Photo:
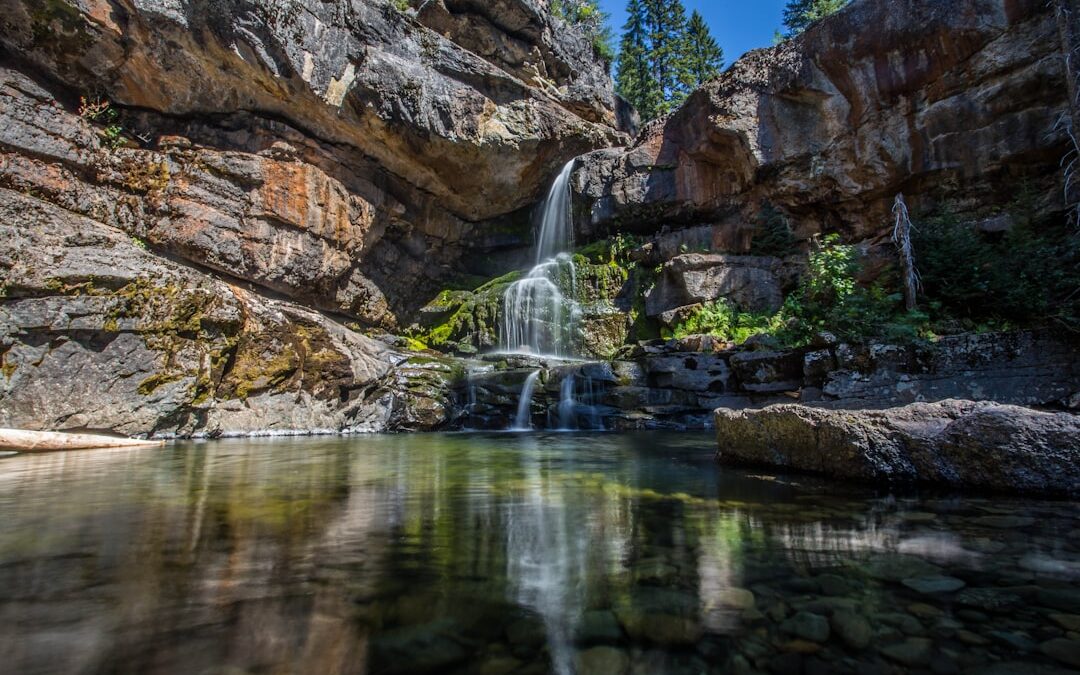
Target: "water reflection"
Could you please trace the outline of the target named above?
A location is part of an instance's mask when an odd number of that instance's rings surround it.
[[[423,673],[728,672],[789,666],[854,672],[861,668],[974,668],[999,661],[1048,666],[1061,658],[1039,645],[1078,639],[1068,617],[1080,614],[1080,531],[1075,504],[994,499],[895,498],[814,481],[716,470],[709,436],[655,433],[627,435],[446,435],[210,442],[167,448],[17,456],[0,460],[0,649],[7,671],[23,673]],[[851,636],[850,614],[866,624],[866,644]]]

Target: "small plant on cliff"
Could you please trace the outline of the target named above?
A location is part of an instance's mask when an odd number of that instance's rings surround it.
[[[105,123],[114,121],[117,116],[117,111],[111,105],[109,101],[98,96],[81,96],[78,114],[83,118],[95,122]]]
[[[599,59],[609,68],[616,58],[611,44],[612,38],[611,32],[607,25],[607,16],[600,8],[597,0],[552,0],[550,7],[552,14],[561,19],[582,29],[592,42],[594,56]]]
[[[114,149],[121,147],[125,144],[124,131],[123,127],[118,123],[119,113],[110,101],[99,96],[81,96],[78,113],[82,118],[95,123],[103,125],[102,135],[105,143],[109,148]]]

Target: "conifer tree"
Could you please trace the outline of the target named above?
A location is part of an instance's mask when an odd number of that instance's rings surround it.
[[[686,70],[686,21],[685,8],[680,0],[643,0],[649,36],[650,48],[648,53],[654,77],[659,87],[661,102],[659,106],[659,112],[664,115],[678,105],[686,95],[685,83],[687,79]]]
[[[712,36],[707,25],[700,13],[695,10],[692,14],[687,28],[685,62],[685,70],[688,78],[685,84],[688,90],[692,91],[719,73],[723,67],[724,59],[723,51]]]
[[[637,109],[644,122],[677,108],[691,91],[719,72],[723,64],[723,52],[711,35],[701,15],[696,10],[688,23],[682,0],[629,0],[627,10],[628,18],[623,30],[616,76],[616,91]]]
[[[662,100],[659,85],[654,75],[650,57],[650,38],[646,11],[640,0],[630,0],[627,9],[628,16],[621,42],[617,68],[616,91],[633,106],[645,121],[655,118]]]
[[[850,0],[788,0],[783,17],[785,26],[789,29],[789,36],[798,35],[814,22],[838,11],[847,5]]]

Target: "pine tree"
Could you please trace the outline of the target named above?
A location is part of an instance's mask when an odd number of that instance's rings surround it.
[[[650,39],[646,12],[640,0],[630,0],[627,9],[628,16],[621,42],[617,68],[616,91],[634,107],[645,121],[655,118],[661,103],[660,86],[655,78],[650,58]]]
[[[699,87],[707,81],[718,74],[723,67],[724,59],[723,51],[712,36],[706,23],[700,13],[695,10],[692,14],[687,28],[686,43],[686,73],[688,77],[686,87],[691,91]]]
[[[648,53],[654,77],[659,87],[661,102],[659,106],[659,112],[664,115],[678,105],[687,94],[684,84],[687,78],[686,71],[686,13],[681,0],[644,0],[643,4],[649,36],[650,49]]]
[[[849,0],[788,0],[783,17],[784,23],[789,31],[788,36],[797,35],[802,32],[814,22],[838,11],[848,4]]]

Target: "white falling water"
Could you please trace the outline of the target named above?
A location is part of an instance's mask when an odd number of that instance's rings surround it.
[[[575,419],[574,419],[577,402],[575,396],[575,379],[573,374],[568,374],[562,381],[560,385],[560,400],[558,406],[558,420],[559,428],[563,430],[568,430],[574,428],[575,424]]]
[[[573,373],[568,373],[560,383],[560,399],[557,407],[558,429],[563,431],[583,429],[602,430],[603,424],[598,410],[595,404],[596,396],[594,389],[593,379],[587,375],[582,377],[580,391],[578,386],[579,380]]]
[[[512,428],[516,430],[527,430],[532,428],[530,414],[531,402],[536,383],[540,375],[541,371],[537,370],[529,374],[524,383],[518,406],[514,425]]]
[[[571,254],[573,246],[573,225],[569,182],[574,165],[573,160],[565,165],[555,180],[546,198],[537,244],[536,264],[525,277],[510,285],[504,296],[502,324],[502,347],[507,351],[562,357],[573,356],[575,352],[576,330],[579,309],[574,298],[576,294],[576,272]]]

